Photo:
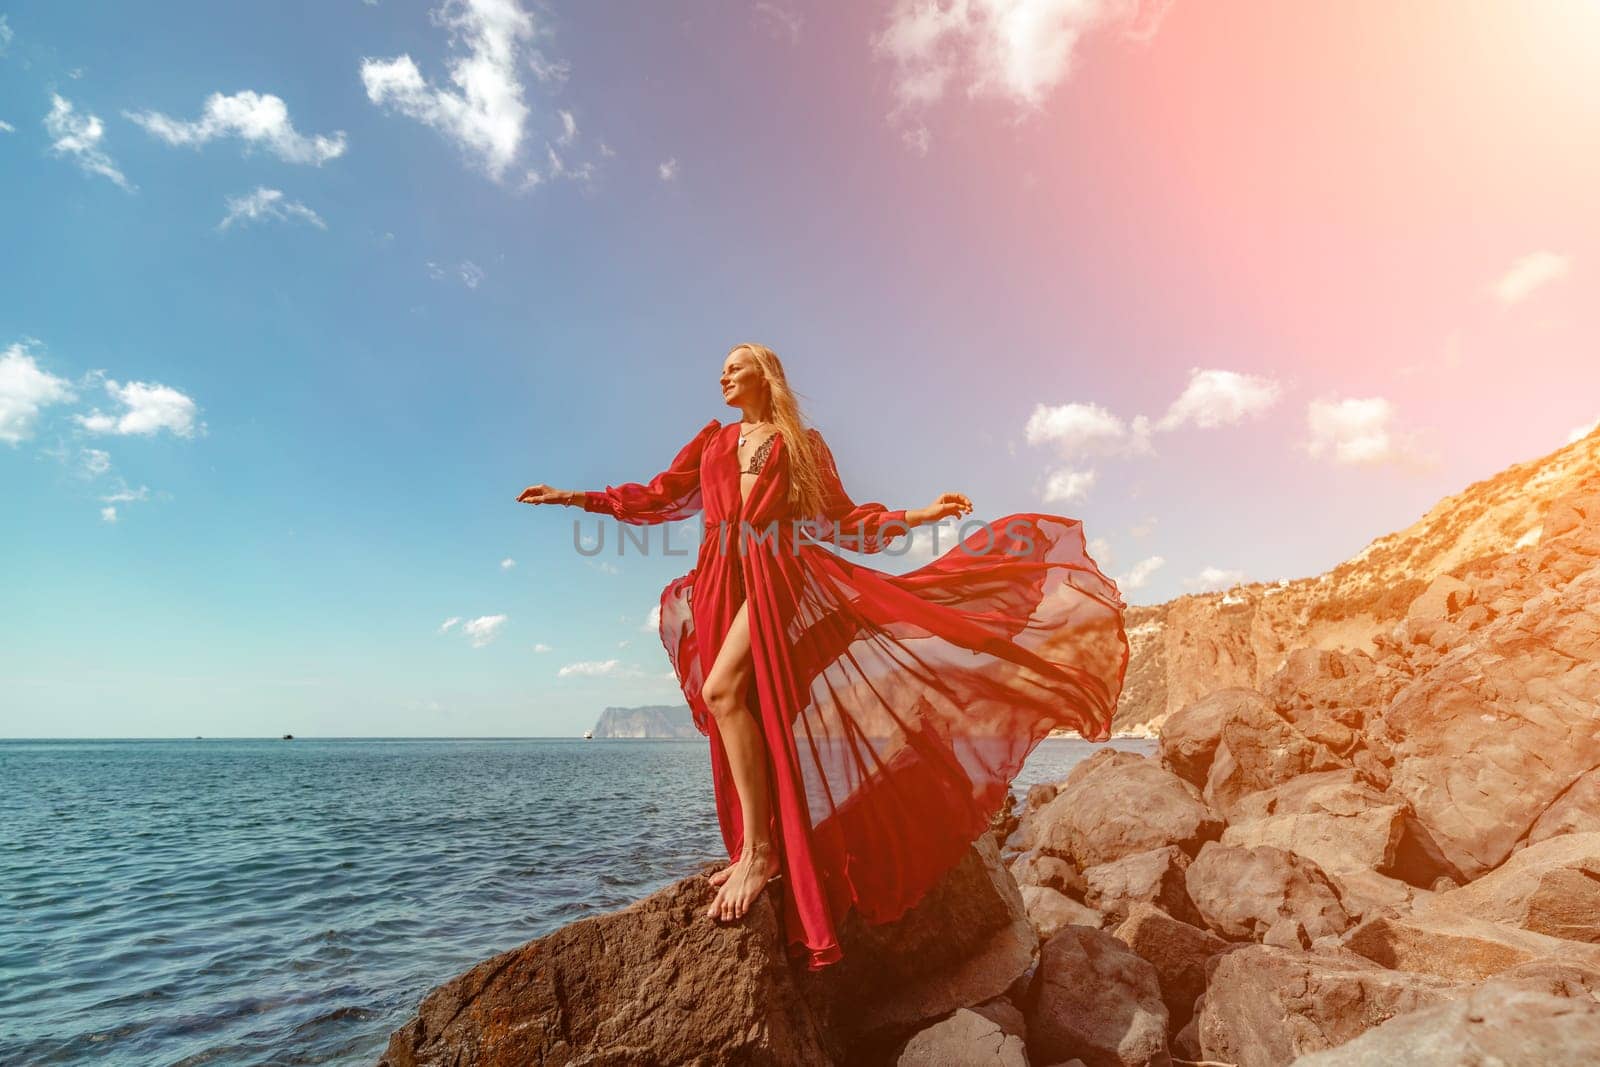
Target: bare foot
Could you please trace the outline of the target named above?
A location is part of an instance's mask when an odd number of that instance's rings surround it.
[[[768,841],[755,844],[747,849],[722,882],[716,897],[708,911],[708,917],[722,921],[733,921],[743,917],[769,881],[779,872],[779,864],[772,843]]]
[[[727,881],[738,865],[738,861],[734,861],[721,870],[712,873],[709,877],[710,884],[715,887],[720,886]]]

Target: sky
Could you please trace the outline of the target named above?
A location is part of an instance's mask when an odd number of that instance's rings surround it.
[[[513,502],[533,482],[580,490],[651,477],[721,406],[716,376],[731,345],[754,340],[779,352],[856,497],[905,508],[960,490],[984,517],[1039,511],[1081,518],[1094,555],[1133,604],[1325,571],[1474,481],[1557,448],[1600,418],[1600,214],[1592,209],[1600,178],[1600,1],[1360,0],[1334,4],[1105,0],[672,0],[657,4],[499,0],[108,4],[0,1],[0,736],[537,736],[578,734],[608,705],[679,702],[649,611],[685,556],[575,550],[577,512]],[[902,556],[867,561],[900,572],[932,557],[922,536]]]

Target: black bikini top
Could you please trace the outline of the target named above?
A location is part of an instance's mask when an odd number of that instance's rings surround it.
[[[741,471],[742,474],[754,475],[759,474],[766,464],[778,435],[776,430],[766,437],[753,453],[749,461],[749,468]]]

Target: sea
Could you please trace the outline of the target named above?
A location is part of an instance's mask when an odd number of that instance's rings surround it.
[[[623,906],[722,858],[704,741],[587,741],[576,739],[0,741],[0,1064],[372,1064],[427,991],[480,960],[580,918]],[[1033,783],[1058,780],[1100,746],[1052,737],[1037,746],[1013,787],[1019,795]],[[1149,754],[1154,741],[1118,738],[1113,746]]]

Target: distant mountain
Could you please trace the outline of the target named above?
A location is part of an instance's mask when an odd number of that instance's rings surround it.
[[[593,732],[594,738],[629,739],[691,739],[703,736],[694,726],[688,706],[651,705],[636,707],[607,707],[601,714]]]
[[[1440,575],[1462,576],[1478,562],[1538,544],[1546,511],[1555,499],[1600,475],[1600,428],[1541,458],[1512,466],[1440,501],[1408,528],[1378,537],[1359,553],[1322,575],[1271,583],[1245,583],[1223,592],[1183,596],[1155,606],[1130,606],[1125,620],[1131,647],[1130,665],[1113,728],[1118,731],[1157,730],[1168,715],[1207,693],[1229,686],[1259,687],[1283,665],[1291,648],[1312,648],[1375,652],[1374,638],[1387,632],[1406,616],[1411,603]]]

